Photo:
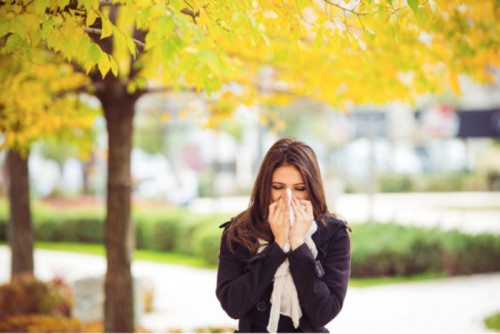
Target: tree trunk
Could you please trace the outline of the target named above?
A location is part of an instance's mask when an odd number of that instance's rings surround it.
[[[108,161],[107,192],[107,213],[105,223],[105,242],[107,254],[107,269],[105,281],[105,295],[104,328],[105,332],[134,332],[134,306],[133,279],[131,273],[131,258],[133,245],[132,238],[131,209],[131,176],[130,169],[134,108],[136,97],[127,93],[124,85],[116,78],[108,77],[103,81],[106,87],[98,96],[102,104],[107,124],[109,150]]]
[[[86,196],[90,194],[89,183],[89,172],[91,165],[91,161],[93,160],[85,161],[81,160],[80,163],[81,163],[82,171],[82,195]]]
[[[133,228],[131,220],[131,174],[130,170],[134,113],[136,100],[145,92],[139,90],[134,93],[127,93],[127,84],[139,70],[135,66],[135,58],[131,57],[129,78],[114,77],[109,73],[103,79],[98,72],[94,72],[91,78],[98,85],[95,95],[101,102],[107,124],[108,140],[107,209],[105,224],[105,242],[107,257],[107,269],[105,281],[104,332],[135,332],[133,280],[131,272],[131,257],[134,246]],[[113,37],[101,39],[93,35],[94,42],[98,43],[102,50],[110,54],[113,52]],[[109,20],[114,23],[118,14],[118,6],[110,6]],[[144,41],[145,31],[134,30],[134,37]]]
[[[10,206],[9,233],[9,241],[11,249],[11,279],[19,275],[27,273],[33,274],[34,267],[33,254],[33,236],[30,206],[29,189],[28,159],[23,157],[16,151],[12,150],[8,150],[6,159],[8,174],[8,190]]]

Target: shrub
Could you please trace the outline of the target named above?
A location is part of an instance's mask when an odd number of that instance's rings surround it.
[[[432,172],[417,176],[408,174],[386,173],[378,175],[379,188],[381,192],[403,192],[422,191],[426,192],[471,191],[485,191],[491,189],[487,174],[478,172],[477,173],[463,172]],[[358,184],[355,190],[362,191]]]
[[[379,187],[381,192],[410,192],[414,187],[414,182],[409,174],[392,174],[380,174],[378,177]]]
[[[0,332],[17,333],[104,333],[104,327],[102,321],[93,321],[85,323],[76,318],[68,317],[43,315],[37,314],[32,314],[28,315],[12,315],[0,322]],[[145,333],[147,332],[144,328],[140,327],[135,331],[138,333]]]
[[[19,315],[12,315],[0,322],[0,332],[21,333],[66,333],[83,332],[83,324],[78,319],[72,318],[48,316],[49,315],[32,314],[26,315],[23,314]]]
[[[437,229],[428,229],[413,227],[406,227],[394,224],[361,224],[352,226],[353,231],[351,269],[351,276],[356,277],[396,276],[406,276],[430,272],[454,275],[499,271],[500,264],[497,260],[500,256],[500,236],[487,234],[475,235],[470,235],[454,231],[443,232]]]
[[[49,282],[43,282],[36,279],[31,275],[23,275],[13,279],[9,284],[0,285],[0,319],[11,315],[26,314],[42,314],[56,316],[69,316],[71,311],[71,295],[69,286],[59,279],[56,279]]]
[[[470,235],[454,231],[445,232],[438,229],[428,229],[390,224],[372,224],[352,224],[353,231],[351,268],[353,277],[406,276],[431,272],[453,275],[500,271],[500,236],[488,234]],[[210,265],[217,265],[222,230],[217,227],[232,217],[226,214],[194,214],[185,208],[167,207],[134,208],[132,214],[136,235],[136,248],[160,251],[168,251],[202,258]],[[46,205],[34,205],[33,210],[35,237],[36,241],[58,241],[102,243],[103,238],[104,218],[103,210],[98,209],[84,208],[57,210]],[[0,201],[0,238],[7,235],[2,233],[2,226],[6,226],[6,205]]]
[[[37,203],[31,206],[34,236],[36,241],[55,241],[80,242],[101,243],[103,239],[104,215],[104,208],[94,207],[79,207],[63,208],[53,207]],[[7,241],[8,209],[7,201],[0,201],[0,241]]]
[[[186,209],[179,208],[144,208],[134,210],[132,217],[136,232],[136,238],[137,248],[161,251],[173,251],[176,244],[182,219],[188,214]]]
[[[500,312],[497,313],[483,320],[487,328],[498,331],[500,331]]]
[[[222,231],[221,231],[216,224],[215,226],[208,226],[199,229],[194,232],[192,239],[192,246],[194,254],[202,257],[208,264],[213,265],[217,265],[220,245],[220,239]]]

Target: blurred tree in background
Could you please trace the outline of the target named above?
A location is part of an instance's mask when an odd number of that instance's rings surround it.
[[[73,90],[89,81],[85,75],[74,72],[69,65],[60,63],[61,59],[52,53],[42,50],[35,50],[36,62],[27,62],[23,58],[7,53],[2,49],[0,55],[2,66],[0,70],[0,128],[3,138],[0,148],[8,149],[6,161],[9,178],[9,192],[10,212],[9,239],[12,251],[11,277],[33,270],[33,240],[29,199],[28,154],[34,142],[43,138],[51,138],[77,143],[83,155],[92,146],[86,132],[92,124],[96,112],[81,102]]]
[[[426,1],[412,0],[360,1],[302,0],[285,2],[265,1],[225,1],[172,0],[168,2],[141,1],[53,0],[0,2],[0,33],[2,52],[8,52],[21,62],[38,63],[38,48],[52,50],[88,76],[91,84],[74,80],[65,84],[66,89],[86,90],[100,100],[107,123],[109,146],[107,193],[107,212],[105,228],[108,270],[106,276],[105,331],[133,332],[132,281],[130,270],[131,235],[130,204],[130,159],[135,101],[147,92],[173,90],[189,90],[203,93],[210,105],[206,126],[216,126],[233,111],[238,104],[284,104],[296,97],[305,96],[327,102],[342,109],[350,104],[373,103],[378,104],[397,99],[410,101],[423,92],[438,93],[448,88],[460,92],[458,75],[465,74],[482,83],[494,81],[492,72],[500,63],[498,46],[500,5],[498,0],[482,1]],[[6,87],[5,93],[12,97],[10,87]]]

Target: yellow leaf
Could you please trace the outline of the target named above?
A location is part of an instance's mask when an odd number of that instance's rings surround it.
[[[101,39],[108,37],[112,35],[112,30],[113,26],[111,22],[107,16],[105,14],[101,13],[100,13],[102,24]]]
[[[109,71],[111,67],[109,57],[104,51],[103,53],[102,51],[101,56],[98,62],[98,68],[101,73],[103,79]]]
[[[90,10],[88,11],[87,12],[86,21],[85,23],[87,27],[88,27],[92,26],[95,22],[95,21],[99,15],[95,10]]]
[[[117,76],[118,74],[118,64],[113,56],[110,55],[109,58],[110,62],[111,70],[114,76]]]

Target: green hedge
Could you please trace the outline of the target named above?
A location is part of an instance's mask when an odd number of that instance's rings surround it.
[[[408,174],[398,174],[394,173],[380,174],[377,176],[380,192],[434,192],[467,191],[477,191],[498,190],[495,184],[496,180],[495,175],[482,172],[477,172],[473,173],[459,171],[461,172],[439,172],[425,173],[417,176]]]
[[[459,275],[486,272],[500,271],[500,236],[489,234],[472,235],[461,233],[455,230],[446,232],[436,229],[427,229],[415,227],[407,227],[395,224],[361,224],[352,226],[352,257],[351,268],[353,277],[404,276],[430,272],[452,275]]]
[[[201,257],[212,265],[217,263],[221,231],[219,225],[230,219],[232,215],[214,214],[194,214],[185,208],[167,207],[145,207],[133,209],[132,214],[135,230],[137,248],[158,251],[166,251]],[[32,212],[35,241],[56,241],[94,243],[103,243],[104,222],[105,216],[103,208],[87,207],[56,208],[45,205],[38,204],[32,206]],[[7,240],[7,230],[8,210],[5,201],[0,201],[0,242]]]
[[[390,224],[373,223],[352,225],[352,277],[408,276],[425,273],[442,273],[453,275],[500,271],[500,242],[500,236],[491,234],[469,235],[454,231],[445,232],[437,229],[428,229]],[[135,226],[137,248],[159,251],[166,251],[201,257],[209,264],[217,265],[221,231],[218,226],[229,219],[232,215],[210,214],[195,214],[183,208],[161,207],[134,208],[132,215]],[[83,208],[59,209],[38,204],[32,207],[36,241],[56,241],[102,243],[103,233],[104,208]],[[0,241],[6,241],[7,212],[5,202],[0,202]]]

